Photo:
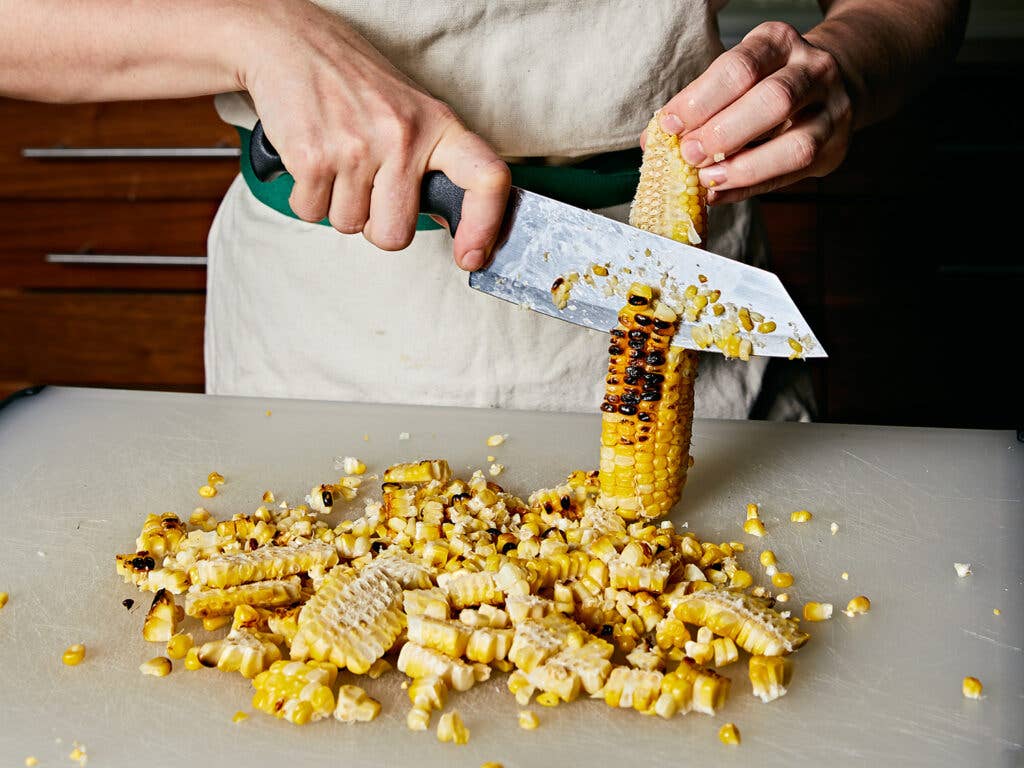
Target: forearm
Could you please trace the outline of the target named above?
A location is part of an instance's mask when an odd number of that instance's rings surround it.
[[[825,19],[806,35],[807,40],[832,54],[840,65],[853,105],[854,127],[859,128],[890,115],[943,65],[953,57],[963,38],[969,2],[965,0],[836,0],[821,3],[826,10]]]
[[[249,41],[247,27],[262,2],[252,5],[240,0],[59,0],[0,0],[0,95],[51,102],[72,102],[197,96],[240,89],[239,60]]]

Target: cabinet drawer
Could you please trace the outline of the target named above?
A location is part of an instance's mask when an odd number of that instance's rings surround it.
[[[53,105],[0,99],[0,179],[0,199],[63,199],[82,198],[161,199],[216,198],[222,195],[238,170],[237,156],[224,156],[238,149],[237,133],[217,117],[211,97],[195,99],[72,105]],[[59,157],[63,151],[97,148],[99,157],[82,158]],[[25,157],[26,152],[57,150],[57,157]],[[146,157],[155,153],[166,157]]]
[[[60,288],[103,288],[181,290],[202,290],[205,286],[205,268],[201,266],[147,264],[119,265],[52,263],[47,261],[47,255],[82,254],[149,256],[205,256],[207,234],[218,204],[214,201],[123,202],[77,201],[52,202],[36,201],[0,201],[0,286],[7,289]]]
[[[192,293],[166,294],[77,292],[52,291],[0,296],[0,378],[0,382],[25,382],[95,386],[148,387],[201,390],[204,381],[203,350],[204,296]]]

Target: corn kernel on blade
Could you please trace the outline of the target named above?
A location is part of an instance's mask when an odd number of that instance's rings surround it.
[[[605,266],[613,277],[624,268],[632,270],[618,278],[627,285],[636,280],[658,286],[664,276],[682,292],[688,285],[704,285],[698,275],[707,276],[707,286],[721,291],[721,301],[755,310],[776,323],[777,329],[770,334],[753,333],[753,355],[790,358],[793,354],[787,338],[800,338],[804,358],[827,357],[823,347],[776,274],[632,227],[601,215],[513,187],[502,237],[487,268],[469,274],[469,285],[477,290],[547,315],[606,333],[615,327],[623,297],[605,292],[606,278],[594,277],[592,285],[582,278],[573,284],[566,307],[558,309],[552,301],[552,286],[559,277],[589,274],[591,265]],[[672,345],[699,350],[690,332],[710,318],[695,323],[682,319]]]

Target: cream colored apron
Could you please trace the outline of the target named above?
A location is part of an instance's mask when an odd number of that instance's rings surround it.
[[[205,354],[208,393],[363,401],[581,411],[595,410],[600,401],[607,361],[607,336],[554,320],[473,291],[453,261],[447,231],[418,231],[411,246],[398,254],[379,251],[360,235],[344,236],[328,227],[295,220],[260,203],[238,177],[226,195],[210,232]],[[700,73],[721,49],[714,20],[715,7],[704,0],[465,0],[459,3],[404,0],[319,2],[345,18],[416,82],[447,103],[504,157],[570,158],[632,147],[649,115]],[[705,354],[698,382],[697,414],[745,419],[761,390],[766,361],[740,363]],[[741,204],[712,212],[711,245],[719,254],[760,262],[764,249],[753,247],[751,207]],[[244,94],[225,94],[216,101],[223,117],[234,124],[251,128],[257,118]],[[601,212],[624,220],[627,205]],[[799,407],[788,417],[804,416]]]

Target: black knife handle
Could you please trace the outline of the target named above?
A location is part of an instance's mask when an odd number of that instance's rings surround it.
[[[420,209],[422,213],[438,215],[448,221],[450,233],[454,235],[460,222],[464,195],[464,190],[452,182],[442,171],[430,171],[424,175],[420,193]],[[253,129],[250,141],[249,154],[250,163],[256,177],[263,182],[272,181],[287,171],[281,157],[266,135],[259,120]]]

